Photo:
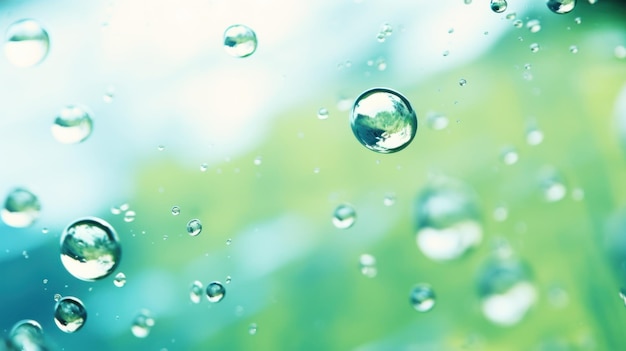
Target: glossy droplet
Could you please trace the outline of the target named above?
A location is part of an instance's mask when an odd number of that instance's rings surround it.
[[[589,4],[593,4],[592,5],[596,3],[597,3],[598,0],[588,0]]]
[[[203,285],[201,282],[197,280],[192,283],[190,287],[190,291],[189,295],[191,302],[197,304],[201,302],[201,299],[204,292]]]
[[[517,151],[514,147],[509,147],[502,148],[501,154],[501,158],[502,162],[506,165],[512,165],[518,162],[519,158],[519,155]]]
[[[174,206],[171,208],[171,212],[173,216],[178,216],[180,213],[181,212],[180,207],[176,206]]]
[[[232,280],[232,278],[229,274],[228,276],[226,276],[225,280],[225,284],[230,284]]]
[[[208,164],[206,163],[202,163],[200,166],[200,171],[202,172],[206,172],[208,169]]]
[[[536,19],[531,19],[533,20],[529,20],[526,24],[527,29],[532,33],[536,33],[540,31],[541,29],[541,25],[540,21]]]
[[[53,137],[60,143],[69,144],[79,143],[87,139],[92,134],[93,124],[91,116],[86,107],[77,105],[69,105],[62,109],[55,119],[51,129]]]
[[[434,112],[429,112],[426,118],[426,122],[430,129],[438,131],[441,130],[446,129],[449,124],[449,120],[447,116],[443,114]]]
[[[575,24],[581,24],[582,22],[582,21],[581,17],[576,17],[574,20]]]
[[[509,20],[514,20],[516,17],[516,13],[512,12],[514,13],[510,13],[505,16],[506,19]]]
[[[431,311],[435,304],[436,298],[434,292],[430,285],[422,283],[417,285],[410,291],[410,302],[414,309],[419,312],[426,312]]]
[[[523,21],[518,19],[517,19],[513,21],[513,26],[516,28],[522,28],[523,26]]]
[[[236,25],[232,25],[227,28],[224,33],[224,48],[227,53],[234,57],[243,58],[250,56],[257,50],[257,38],[255,32],[250,28],[244,25],[238,24]]]
[[[40,203],[36,195],[24,188],[14,188],[7,196],[0,215],[4,223],[12,227],[20,228],[27,227],[33,224],[39,216],[41,208]]]
[[[498,205],[494,210],[493,213],[493,217],[495,221],[501,222],[505,221],[508,217],[508,210],[506,206],[502,205]]]
[[[151,316],[150,311],[143,309],[135,318],[131,326],[131,331],[134,336],[138,338],[144,338],[148,336],[152,328],[155,324],[155,320]]]
[[[124,221],[128,223],[132,222],[135,220],[136,212],[132,210],[128,210],[130,211],[126,211],[124,217]]]
[[[539,44],[535,43],[532,43],[529,47],[532,53],[534,53],[538,52],[540,48]]]
[[[483,229],[480,219],[480,211],[477,204],[476,196],[470,188],[455,179],[440,178],[432,181],[418,194],[414,211],[416,222],[416,242],[418,247],[424,255],[433,260],[446,260],[457,259],[482,241]]]
[[[221,301],[224,297],[226,292],[224,287],[221,283],[217,281],[212,281],[214,282],[209,283],[206,288],[206,295],[209,302],[215,303]]]
[[[329,111],[325,108],[320,108],[317,113],[317,115],[318,119],[323,120],[327,119],[329,116]]]
[[[187,223],[187,227],[186,227],[188,234],[192,236],[196,236],[200,234],[202,230],[202,225],[199,219],[192,219]]]
[[[262,160],[263,162],[262,156],[258,156],[253,160],[253,164],[256,166],[260,166],[262,164]]]
[[[87,312],[82,302],[78,299],[74,297],[63,297],[56,303],[54,317],[54,321],[60,330],[66,333],[72,333],[81,329],[86,321],[87,316]]]
[[[92,217],[80,219],[70,224],[63,232],[61,238],[61,260],[65,268],[70,274],[79,279],[87,281],[91,281],[104,278],[113,272],[120,262],[121,256],[121,247],[117,233],[111,225],[102,219]]]
[[[256,323],[251,323],[248,328],[248,333],[251,335],[256,335],[258,328]]]
[[[517,324],[522,319],[533,304],[535,303],[537,295],[535,287],[529,280],[525,267],[519,261],[503,260],[498,259],[487,263],[482,269],[479,274],[478,285],[479,294],[481,299],[481,307],[483,315],[490,321],[498,325],[509,326]]]
[[[491,0],[490,3],[491,10],[496,13],[501,13],[505,11],[507,7],[507,1],[505,0]]]
[[[34,320],[22,320],[14,324],[9,334],[7,341],[8,350],[40,351],[49,350],[49,346],[45,343],[43,330],[40,324]],[[0,343],[0,346],[5,346],[4,344]]]
[[[396,197],[395,193],[386,193],[383,200],[383,204],[388,207],[392,206],[394,205],[396,201]]]
[[[342,229],[346,229],[351,227],[355,223],[356,219],[356,211],[351,205],[347,204],[340,204],[335,210],[333,214],[332,222],[336,228]]]
[[[18,67],[30,67],[36,65],[44,60],[48,53],[49,49],[49,36],[45,29],[36,21],[32,19],[22,19],[11,24],[8,28],[5,36],[4,53],[10,63]]]
[[[626,305],[626,288],[621,288],[618,294],[623,303]]]
[[[543,132],[535,127],[529,127],[526,132],[526,141],[528,145],[535,146],[541,144],[544,138],[544,136]]]
[[[557,14],[565,14],[570,12],[574,9],[576,4],[576,0],[548,0],[546,4],[549,9],[553,12]]]
[[[117,273],[113,281],[113,282],[115,286],[120,288],[124,286],[126,283],[126,277],[124,273],[122,272],[118,272],[120,273]]]
[[[374,278],[377,274],[376,260],[375,257],[369,254],[362,254],[359,258],[359,266],[361,273],[365,276],[369,278]]]
[[[575,45],[571,45],[569,48],[570,53],[576,54],[577,52],[578,54],[578,47]]]
[[[112,103],[114,98],[115,90],[116,89],[112,86],[109,86],[103,95],[103,102],[108,103]]]
[[[614,49],[614,53],[615,57],[619,59],[623,59],[626,58],[626,46],[622,45],[617,45]]]
[[[351,128],[358,141],[368,149],[381,153],[392,153],[404,149],[414,138],[417,128],[417,117],[408,100],[398,92],[384,88],[375,88],[364,92],[357,98],[353,106],[350,117]]]

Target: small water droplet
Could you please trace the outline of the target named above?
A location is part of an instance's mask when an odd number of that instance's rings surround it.
[[[52,136],[59,142],[65,144],[73,144],[82,142],[88,138],[92,133],[93,125],[91,114],[85,106],[75,105],[68,105],[58,113],[51,128]]]
[[[532,43],[529,47],[532,53],[535,53],[539,51],[540,47],[538,43]]]
[[[227,246],[231,245],[232,241],[233,240],[229,238],[229,239],[226,240],[226,244]]]
[[[136,212],[132,210],[128,210],[127,212],[126,210],[124,217],[124,221],[128,223],[132,222],[135,220]]]
[[[43,227],[42,230],[42,234],[47,234],[49,233],[49,229],[47,227]]]
[[[450,54],[449,50],[444,50],[442,54],[445,58],[446,57]]]
[[[238,24],[236,25],[232,25],[227,28],[224,33],[224,48],[228,54],[234,57],[243,58],[250,56],[257,50],[257,38],[255,32],[250,28],[244,25]]]
[[[459,81],[459,85],[462,86],[462,87],[467,85],[467,83],[466,79],[461,78]]]
[[[361,273],[368,278],[374,278],[377,274],[376,260],[375,257],[369,254],[362,254],[359,258],[359,268]]]
[[[202,172],[206,172],[208,169],[208,164],[206,163],[202,163],[200,166],[200,171]]]
[[[29,257],[28,252],[25,250],[22,251],[22,256],[26,259],[30,258]]]
[[[231,276],[226,276],[225,280],[225,284],[229,284],[232,280]]]
[[[622,59],[626,58],[626,46],[622,45],[617,45],[614,50],[614,54],[616,58],[621,59]]]
[[[53,298],[55,302],[61,301],[60,300],[62,297],[62,295],[57,293],[58,294],[54,294]]]
[[[491,0],[490,3],[491,10],[496,13],[501,13],[505,11],[507,7],[507,1],[505,0]]]
[[[454,27],[453,29],[452,27],[448,29],[447,33],[450,34],[454,33]]]
[[[328,118],[329,116],[329,111],[325,108],[321,107],[317,112],[317,118],[321,120],[324,120]]]
[[[380,58],[376,60],[376,66],[379,71],[385,71],[387,67],[387,64],[385,60],[386,59]]]
[[[44,285],[47,284],[48,284],[49,280],[47,279],[43,279],[42,281]]]
[[[113,282],[115,286],[120,288],[126,285],[126,277],[124,273],[122,272],[118,272],[120,273],[117,273],[113,281]]]
[[[256,335],[258,328],[256,323],[251,323],[248,328],[248,333],[251,335]]]
[[[209,302],[215,303],[220,301],[224,298],[226,291],[223,285],[218,281],[214,281],[210,283],[209,283],[206,288],[206,295]]]
[[[509,20],[514,20],[516,17],[516,13],[514,12],[512,13],[510,13],[505,16],[506,19]]]
[[[394,205],[396,201],[396,197],[395,193],[386,193],[383,200],[383,204],[388,207],[392,206]]]
[[[191,283],[189,295],[191,302],[197,304],[201,302],[201,299],[204,292],[203,285],[200,281],[197,280]]]
[[[539,20],[537,19],[531,19],[533,20],[529,20],[526,24],[527,29],[532,33],[536,33],[540,31],[541,29],[541,24]]]
[[[115,89],[113,86],[109,86],[106,90],[103,96],[103,101],[106,103],[112,103],[113,99],[114,99]]]
[[[121,256],[121,247],[117,233],[111,225],[102,219],[91,217],[77,220],[66,227],[61,236],[61,260],[64,267],[70,274],[79,279],[87,281],[91,281],[103,278],[112,273],[119,264]]]
[[[9,26],[5,35],[4,53],[8,61],[15,66],[20,67],[29,67],[37,65],[45,59],[49,51],[49,36],[45,29],[36,21],[32,19],[23,19],[15,22]]]
[[[351,128],[357,140],[365,147],[373,151],[381,153],[392,153],[404,149],[414,138],[417,128],[417,117],[408,100],[398,92],[384,88],[373,88],[362,93],[355,101],[350,115]]]
[[[575,23],[577,24],[581,24],[582,22],[582,21],[581,17],[576,17],[574,20]]]
[[[191,219],[187,224],[187,231],[190,236],[196,236],[200,234],[202,230],[202,225],[200,220],[196,219]]]
[[[444,130],[449,124],[449,120],[447,116],[443,114],[435,112],[429,112],[426,117],[426,122],[430,129],[437,131]]]
[[[74,297],[63,297],[56,303],[54,317],[55,324],[57,325],[60,330],[66,333],[72,333],[77,331],[82,328],[87,318],[87,312],[82,301]]]
[[[546,3],[548,8],[553,12],[557,14],[565,14],[570,12],[574,9],[576,4],[576,0],[548,0]]]
[[[496,207],[493,212],[493,216],[494,220],[498,222],[502,222],[506,220],[508,217],[508,210],[506,206],[501,204]]]
[[[163,151],[165,148],[165,146],[163,145],[158,145],[157,148],[158,151]]]
[[[570,53],[576,54],[577,52],[578,54],[578,47],[575,45],[571,45],[569,48]]]
[[[351,227],[355,223],[356,219],[356,211],[351,205],[347,204],[340,204],[335,210],[333,214],[332,222],[336,228],[342,229],[346,229]]]
[[[386,35],[383,33],[379,32],[376,37],[377,41],[381,43],[385,42],[386,38]]]
[[[31,351],[48,350],[51,348],[45,343],[43,330],[40,324],[34,320],[22,320],[16,323],[15,323],[10,332],[7,341],[7,345],[2,344],[3,350],[6,345],[8,350],[26,350]]]
[[[501,152],[501,158],[502,162],[506,165],[512,165],[518,162],[519,158],[519,155],[517,151],[514,147],[508,146],[504,148],[503,148]]]
[[[436,298],[434,292],[430,285],[422,283],[414,286],[410,293],[410,303],[416,311],[421,312],[426,312],[431,311],[435,304]]]
[[[178,216],[180,214],[181,210],[179,206],[174,206],[171,208],[171,212],[173,216]]]
[[[3,207],[0,213],[0,216],[5,224],[12,227],[19,228],[27,227],[33,224],[39,216],[41,208],[40,202],[36,195],[24,188],[14,188],[7,196]]]
[[[593,4],[592,5],[596,3],[597,3],[598,0],[588,0],[589,4]]]
[[[519,19],[517,19],[513,21],[513,26],[516,28],[522,28],[523,26],[523,21]]]
[[[626,288],[621,288],[619,292],[619,296],[622,300],[622,301],[626,306]]]
[[[564,181],[562,177],[559,173],[551,169],[547,169],[543,171],[543,173],[541,181],[541,186],[543,194],[544,200],[548,202],[556,202],[561,200],[565,197],[567,193],[567,189]]]
[[[138,338],[144,338],[148,336],[152,328],[155,324],[155,320],[151,316],[150,311],[143,309],[135,318],[131,326],[131,331],[134,336]]]

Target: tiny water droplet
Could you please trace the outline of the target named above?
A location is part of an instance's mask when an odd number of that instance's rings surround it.
[[[445,58],[446,57],[450,54],[449,50],[444,50],[442,54]]]
[[[544,200],[548,202],[556,202],[561,200],[565,197],[567,193],[567,189],[564,180],[560,174],[554,170],[550,169],[545,169],[543,173],[541,181],[541,186],[543,194]]]
[[[55,324],[57,325],[60,330],[66,333],[72,333],[77,331],[82,328],[87,318],[87,312],[82,301],[74,297],[63,297],[56,303],[54,317]]]
[[[131,326],[131,331],[134,336],[138,338],[144,338],[148,336],[152,328],[155,324],[155,320],[151,316],[150,311],[143,309],[135,318]]]
[[[204,292],[203,285],[200,281],[197,280],[191,283],[189,295],[191,302],[197,304],[201,302],[201,299]]]
[[[23,350],[31,351],[48,350],[51,348],[45,343],[42,326],[37,321],[33,320],[22,320],[16,323],[15,323],[10,332],[7,341],[7,345],[2,344],[2,346],[8,346],[7,350]]]
[[[114,96],[115,92],[115,88],[113,86],[109,86],[106,90],[103,96],[103,101],[106,103],[112,103]]]
[[[505,0],[491,0],[490,3],[490,7],[493,12],[497,13],[501,13],[505,11],[507,7],[507,1]]]
[[[417,117],[408,100],[398,92],[384,88],[373,88],[362,93],[355,101],[350,116],[351,128],[357,140],[364,146],[373,151],[381,153],[392,153],[404,149],[414,138],[417,128]]]
[[[493,212],[493,216],[494,220],[498,222],[502,222],[506,220],[508,217],[508,210],[506,206],[501,204],[496,207]]]
[[[74,144],[82,142],[88,138],[92,134],[93,124],[91,114],[85,106],[75,105],[68,105],[62,109],[56,117],[51,128],[52,136],[59,142],[65,144]]]
[[[200,171],[202,172],[206,172],[208,169],[208,164],[206,163],[202,163],[200,166]]]
[[[209,283],[206,288],[206,295],[209,302],[215,303],[220,301],[224,298],[226,291],[223,285],[218,281],[214,281],[210,283]]]
[[[248,328],[248,333],[251,335],[256,335],[258,328],[256,323],[251,323]]]
[[[541,144],[544,138],[544,136],[543,132],[535,127],[530,127],[527,129],[526,136],[526,141],[528,145],[535,146]]]
[[[452,27],[448,29],[447,33],[450,34],[454,33],[454,27],[453,29]]]
[[[548,0],[546,3],[548,8],[553,12],[557,14],[565,14],[570,12],[574,9],[576,4],[576,0]]]
[[[385,42],[386,38],[386,35],[383,33],[379,32],[376,37],[377,41],[381,43]]]
[[[124,217],[124,221],[128,223],[132,222],[135,220],[136,212],[132,210],[128,210],[127,212],[126,210]]]
[[[619,292],[619,296],[622,300],[622,301],[626,306],[626,288],[621,288]]]
[[[514,20],[516,17],[516,13],[514,12],[512,13],[510,13],[505,16],[506,19],[509,20]]]
[[[593,4],[592,5],[596,3],[597,3],[598,0],[588,0],[589,4]]]
[[[394,205],[396,201],[396,197],[395,193],[386,193],[383,200],[383,204],[388,207],[392,206]]]
[[[376,66],[379,71],[385,71],[387,67],[387,64],[385,60],[386,59],[380,58],[376,61]]]
[[[325,108],[321,107],[317,112],[317,118],[321,120],[324,120],[328,118],[329,116],[329,111]]]
[[[191,219],[187,224],[187,231],[190,236],[196,236],[200,234],[202,230],[202,225],[200,220],[196,219]]]
[[[42,234],[47,234],[49,233],[49,229],[47,227],[43,227],[42,230]]]
[[[117,273],[113,281],[113,282],[115,286],[120,288],[126,285],[126,277],[124,273],[122,272],[118,272],[120,273]]]
[[[569,48],[570,53],[576,54],[577,52],[578,54],[578,47],[575,45],[571,45]]]
[[[165,146],[163,145],[158,145],[157,148],[158,151],[163,151],[165,148]]]
[[[529,47],[532,53],[535,53],[539,51],[540,47],[538,43],[532,43]]]
[[[48,283],[50,281],[47,279],[43,279],[42,281],[44,285]]]
[[[22,251],[22,256],[26,259],[30,258],[29,257],[28,252],[25,250]]]
[[[430,129],[437,131],[439,131],[445,129],[449,124],[449,120],[447,116],[443,114],[435,112],[429,112],[426,117],[426,122]]]
[[[232,241],[233,240],[229,238],[229,239],[226,240],[226,244],[227,246],[231,245]]]
[[[121,247],[117,233],[111,225],[102,219],[91,217],[77,220],[66,227],[61,236],[61,248],[60,252],[62,264],[69,273],[75,277],[82,280],[89,281],[97,280],[105,277],[112,273],[119,264],[121,257]]]
[[[231,276],[226,276],[225,280],[225,284],[229,284],[232,280]]]
[[[581,17],[576,17],[574,20],[575,23],[577,24],[581,24],[582,22],[582,21]]]
[[[23,19],[15,22],[9,26],[5,35],[4,52],[8,61],[15,66],[20,67],[29,67],[37,65],[45,59],[49,51],[49,37],[47,31],[36,21],[32,19]]]
[[[62,297],[62,295],[57,293],[57,294],[54,295],[53,298],[55,302],[61,301],[60,300]]]
[[[180,207],[176,206],[174,206],[171,208],[171,212],[173,216],[177,216],[179,215],[181,211]]]
[[[463,87],[463,86],[467,85],[467,83],[466,79],[461,78],[459,81],[459,85]]]
[[[541,29],[541,24],[539,20],[537,19],[531,19],[533,20],[529,20],[526,24],[527,29],[532,33],[536,33],[540,31]]]
[[[257,38],[255,32],[250,28],[244,25],[238,24],[236,25],[232,25],[227,28],[224,33],[224,48],[228,54],[234,57],[243,58],[250,56],[257,50]]]
[[[361,274],[369,278],[374,278],[377,274],[376,260],[375,257],[369,254],[362,254],[359,258],[359,267]]]
[[[347,204],[340,204],[334,211],[333,215],[332,222],[336,228],[341,229],[346,229],[351,227],[355,223],[356,219],[356,211],[351,205]]]
[[[626,58],[626,46],[622,45],[617,45],[614,50],[614,54],[616,58],[621,59],[622,59]]]
[[[519,159],[519,155],[517,151],[514,147],[509,146],[504,148],[503,148],[501,152],[501,158],[502,162],[506,165],[512,165],[516,163]]]
[[[517,19],[513,21],[513,26],[516,28],[522,28],[523,26],[523,21],[519,19]]]
[[[421,312],[426,312],[431,311],[435,304],[436,298],[434,292],[430,285],[422,283],[414,286],[410,293],[410,303],[416,311]]]
[[[36,195],[24,188],[14,188],[7,196],[3,207],[0,213],[0,216],[5,224],[12,227],[19,228],[27,227],[33,224],[39,216],[41,208],[40,202]]]

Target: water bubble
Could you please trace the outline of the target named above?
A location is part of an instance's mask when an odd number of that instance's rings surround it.
[[[545,201],[550,202],[556,202],[561,200],[567,195],[567,190],[564,179],[562,177],[559,173],[552,169],[544,169],[541,177],[540,184],[542,190],[543,196]]]
[[[186,226],[187,231],[190,236],[196,236],[200,234],[202,230],[202,225],[200,220],[196,219],[191,219],[187,224],[187,228]]]
[[[56,304],[55,308],[54,321],[60,330],[66,333],[72,333],[81,329],[86,321],[87,316],[87,312],[81,300],[74,297],[62,297]]]
[[[502,205],[498,205],[494,210],[493,213],[493,217],[495,221],[501,222],[505,221],[508,217],[508,210],[506,206]]]
[[[621,300],[622,300],[625,305],[626,305],[626,288],[621,288],[619,292],[619,296]]]
[[[592,5],[596,3],[597,3],[598,0],[588,0],[589,4],[593,4]]]
[[[47,227],[43,227],[42,230],[42,234],[48,234],[49,230]]]
[[[27,227],[33,224],[39,216],[41,205],[36,195],[24,188],[14,188],[7,196],[3,207],[0,213],[0,216],[4,223],[12,227],[20,228]]]
[[[444,50],[442,54],[445,58],[446,57],[450,54],[449,50]]]
[[[180,209],[181,208],[177,206],[173,206],[171,209],[171,211],[172,215],[177,216],[179,215],[181,211]]]
[[[505,11],[507,7],[507,1],[505,0],[491,0],[490,3],[491,10],[496,13],[501,13]]]
[[[463,78],[459,80],[459,85],[461,86],[465,86],[467,83],[466,79],[463,79]]]
[[[155,324],[155,320],[151,316],[150,311],[143,309],[135,318],[131,326],[131,331],[134,336],[138,338],[144,338],[148,336],[152,328]]]
[[[202,163],[200,166],[200,171],[202,172],[206,172],[208,169],[208,164],[206,163]]]
[[[262,164],[262,156],[258,156],[253,160],[253,164],[256,166],[258,166]]]
[[[386,60],[382,58],[378,58],[376,62],[376,66],[379,71],[383,71],[386,70],[387,66]]]
[[[196,280],[191,284],[190,289],[189,295],[191,302],[197,304],[201,302],[201,299],[204,292],[203,285],[200,281]]]
[[[617,45],[614,50],[614,54],[616,58],[621,59],[622,59],[626,58],[626,47],[623,45]]]
[[[361,273],[365,276],[369,278],[374,278],[377,274],[376,260],[375,257],[369,254],[362,254],[359,258],[359,266]]]
[[[122,272],[118,272],[114,278],[113,282],[116,287],[123,287],[126,283],[126,277],[124,273]]]
[[[529,20],[526,24],[527,29],[532,33],[536,33],[540,31],[541,29],[541,24],[539,20],[537,19],[531,19],[533,20]]]
[[[225,284],[230,284],[230,283],[232,280],[231,276],[229,275],[227,276],[226,276],[225,280]]]
[[[472,3],[472,0],[464,0],[464,4],[468,5]]]
[[[384,197],[383,202],[384,206],[385,206],[389,207],[394,205],[396,201],[396,197],[395,193],[386,193]]]
[[[227,246],[231,245],[232,241],[233,240],[229,238],[229,239],[226,240],[226,244]]]
[[[130,211],[126,211],[124,217],[124,221],[128,223],[132,222],[135,220],[136,212],[132,210],[128,210]]]
[[[251,323],[248,328],[248,333],[251,335],[255,335],[257,332],[258,328],[256,323]]]
[[[426,122],[430,129],[438,131],[441,130],[446,129],[449,124],[449,120],[447,116],[443,114],[434,112],[429,112],[426,117]]]
[[[565,14],[571,12],[574,8],[576,4],[576,0],[548,0],[546,3],[548,8],[553,12],[557,14]]]
[[[577,24],[581,24],[582,22],[582,21],[581,17],[576,17],[574,20],[575,23]]]
[[[526,132],[526,141],[528,145],[535,146],[541,144],[544,138],[544,136],[543,132],[535,127],[529,127]]]
[[[329,111],[325,108],[320,108],[317,113],[317,115],[318,119],[323,120],[327,119],[329,116]]]
[[[111,225],[102,219],[92,217],[80,219],[70,224],[63,232],[61,238],[61,260],[65,268],[70,274],[79,279],[87,281],[91,281],[103,278],[111,274],[120,263],[121,255],[121,248],[117,233]]]
[[[61,112],[57,115],[51,128],[52,135],[58,142],[66,144],[72,144],[79,143],[87,139],[92,134],[93,124],[91,114],[86,107],[77,105],[68,105],[60,111]]]
[[[158,145],[157,148],[158,151],[163,151],[165,148],[165,146],[163,145]]]
[[[513,21],[513,26],[516,28],[522,28],[523,26],[523,21],[518,19],[517,19]]]
[[[209,302],[215,303],[220,301],[224,298],[226,291],[223,285],[218,281],[214,281],[210,283],[209,283],[206,288],[206,295]]]
[[[519,155],[517,151],[514,147],[508,146],[504,148],[503,148],[501,152],[501,158],[502,162],[506,165],[512,165],[518,162],[519,158]]]
[[[255,32],[250,28],[244,25],[238,24],[236,25],[232,25],[227,28],[224,33],[224,47],[227,53],[235,57],[244,58],[250,56],[256,51],[257,45],[257,38]]]
[[[483,314],[487,319],[496,324],[506,326],[510,326],[518,323],[524,316],[536,300],[536,290],[533,284],[529,281],[527,273],[524,266],[518,261],[498,259],[487,263],[482,269],[479,275],[478,282],[479,293],[481,300],[481,307]]]
[[[421,283],[413,287],[410,293],[410,302],[414,309],[419,312],[426,312],[430,311],[434,307],[436,300],[434,292],[430,285]]]
[[[103,96],[103,101],[106,103],[110,103],[112,102],[114,97],[115,89],[113,86],[109,86],[106,90]]]
[[[9,334],[7,342],[8,350],[39,351],[47,350],[49,349],[45,342],[44,337],[43,330],[40,324],[34,320],[22,320],[14,324]]]
[[[516,13],[512,12],[514,13],[510,13],[505,16],[506,19],[508,20],[512,20],[516,18]]]
[[[347,204],[340,204],[334,211],[333,215],[332,222],[336,228],[342,229],[346,229],[351,227],[355,223],[356,219],[356,211],[351,205]]]
[[[53,298],[55,302],[56,302],[60,301],[62,297],[60,293],[59,295],[58,293],[54,295]]]
[[[350,120],[352,130],[358,141],[368,149],[381,153],[392,153],[404,149],[414,138],[417,128],[417,117],[408,100],[398,92],[384,88],[373,88],[362,93],[356,100],[351,111]]]
[[[45,29],[36,21],[32,19],[22,19],[11,24],[8,28],[5,36],[4,53],[10,63],[18,67],[30,67],[36,65],[44,60],[48,53],[49,49],[49,36]]]
[[[578,47],[575,45],[571,45],[569,48],[570,53],[576,54],[577,52],[578,54]]]
[[[393,27],[388,23],[383,23],[380,28],[380,33],[384,34],[386,36],[390,36],[393,32]]]
[[[379,32],[376,37],[377,41],[381,43],[385,41],[386,39],[386,35],[383,33]]]
[[[431,181],[416,197],[415,214],[417,231],[416,236],[416,243],[423,254],[432,260],[449,260],[458,258],[481,242],[483,232],[477,200],[472,190],[461,182],[451,179],[442,178]]]
[[[538,43],[532,43],[529,47],[532,53],[535,53],[539,51],[540,47]]]

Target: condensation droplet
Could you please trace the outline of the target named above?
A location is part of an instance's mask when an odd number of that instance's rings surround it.
[[[410,303],[416,311],[421,312],[427,312],[433,309],[435,305],[436,299],[435,294],[431,286],[424,283],[420,283],[413,287],[410,293]]]
[[[42,234],[48,234],[49,230],[47,227],[43,227],[42,230]]]
[[[117,233],[111,225],[102,219],[91,217],[77,220],[66,227],[61,236],[61,261],[67,271],[76,278],[87,281],[91,281],[104,278],[113,272],[120,262],[121,256],[121,247]]]
[[[114,278],[113,282],[115,286],[120,288],[126,285],[126,277],[124,273],[122,272],[118,272]]]
[[[36,21],[32,19],[23,19],[13,23],[9,26],[5,35],[4,52],[8,61],[15,66],[20,67],[29,67],[37,65],[45,59],[49,51],[49,36],[45,29]]]
[[[36,195],[24,188],[14,188],[7,196],[3,207],[0,213],[0,216],[5,224],[12,227],[19,228],[27,227],[33,224],[39,216],[41,208],[40,203]]]
[[[504,12],[507,8],[507,1],[505,0],[491,0],[490,3],[490,7],[492,11],[496,13],[500,13]]]
[[[202,163],[200,166],[200,171],[202,172],[206,172],[208,169],[208,164],[206,163]]]
[[[232,238],[231,240],[230,238],[226,240],[226,245],[229,246],[230,246],[232,242]]]
[[[115,90],[116,89],[112,86],[109,86],[106,90],[103,96],[103,101],[106,103],[112,103],[114,98]]]
[[[523,26],[523,21],[519,19],[517,19],[513,21],[513,26],[516,28],[522,28]]]
[[[459,80],[459,85],[462,86],[462,87],[467,85],[467,83],[466,79],[463,79],[463,78]]]
[[[510,13],[505,16],[506,19],[509,20],[514,20],[516,17],[516,13],[514,12],[512,13]]]
[[[143,309],[135,318],[131,326],[131,331],[134,336],[138,338],[144,338],[148,336],[152,328],[155,324],[155,320],[151,316],[150,310]]]
[[[553,12],[557,14],[565,14],[570,12],[574,9],[576,4],[576,0],[548,0],[546,3],[548,8]]]
[[[494,210],[493,212],[493,216],[494,220],[498,222],[502,222],[506,220],[508,217],[508,210],[506,206],[502,205],[498,205]]]
[[[387,64],[385,60],[386,59],[380,58],[376,60],[376,66],[379,71],[385,71],[387,67]]]
[[[535,53],[539,51],[540,47],[538,43],[532,43],[529,47],[532,53]]]
[[[437,131],[439,131],[445,129],[449,124],[449,120],[447,116],[443,114],[435,112],[428,112],[426,118],[426,122],[430,129]]]
[[[232,278],[229,274],[228,276],[226,276],[225,280],[225,284],[230,284],[231,280],[232,282]]]
[[[179,215],[181,211],[180,207],[176,206],[174,206],[171,208],[171,212],[173,216],[177,216]]]
[[[92,115],[85,106],[75,105],[68,105],[62,109],[56,117],[52,125],[51,130],[53,137],[59,142],[65,144],[74,144],[82,142],[88,138],[91,134],[93,129]]]
[[[201,299],[204,292],[203,285],[200,281],[197,280],[193,282],[192,283],[190,287],[189,295],[191,302],[197,304],[201,302]]]
[[[529,127],[526,132],[526,141],[528,145],[534,146],[538,145],[542,143],[544,138],[544,135],[542,131],[535,127]]]
[[[383,200],[383,204],[388,207],[392,206],[394,205],[396,201],[396,197],[395,193],[386,193]]]
[[[258,328],[256,323],[251,323],[248,328],[248,331],[249,335],[256,335]]]
[[[56,293],[58,294],[54,294],[53,298],[55,302],[61,301],[59,300],[62,298],[61,294],[60,294]]]
[[[187,224],[187,228],[186,226],[187,231],[190,236],[196,236],[200,234],[202,230],[202,225],[200,220],[196,219],[191,219]]]
[[[350,120],[352,130],[356,138],[362,145],[371,150],[380,153],[392,153],[404,149],[414,138],[417,128],[417,117],[408,100],[398,92],[384,88],[373,88],[362,93],[356,100],[351,111]]]
[[[124,219],[125,222],[129,223],[134,221],[136,216],[136,212],[132,210],[129,210],[125,212]]]
[[[622,59],[626,58],[626,47],[623,45],[617,45],[614,50],[614,54],[616,58],[621,59]]]
[[[351,205],[347,204],[340,204],[334,211],[332,219],[332,222],[336,228],[341,229],[346,229],[351,227],[355,223],[356,219],[356,211]]]
[[[40,324],[34,320],[21,320],[14,324],[8,336],[7,343],[8,350],[38,351],[49,350],[49,346],[45,343],[43,330]]]
[[[518,162],[519,158],[519,154],[515,148],[511,146],[506,146],[508,147],[503,148],[501,152],[501,158],[502,162],[506,165],[512,165]]]
[[[533,20],[529,20],[526,24],[527,29],[532,33],[536,33],[540,31],[541,29],[541,24],[539,20],[537,19],[531,19]]]
[[[232,25],[227,28],[224,33],[224,47],[227,53],[234,57],[243,58],[250,56],[257,50],[257,38],[255,32],[250,28],[244,25],[238,24],[236,25]]]
[[[86,321],[87,317],[87,312],[82,301],[74,297],[62,297],[56,304],[54,318],[55,323],[61,331],[68,333],[72,333],[77,331],[82,328]]]
[[[556,202],[562,200],[566,196],[567,192],[567,188],[564,180],[562,176],[556,170],[552,169],[544,169],[540,181],[540,185],[543,193],[543,197],[545,201],[550,202]]]
[[[162,151],[165,150],[165,146],[163,145],[158,145],[157,148],[158,151]]]
[[[581,24],[582,22],[582,21],[581,17],[576,17],[574,20],[575,24]]]
[[[374,278],[377,274],[376,260],[375,257],[369,254],[362,254],[359,258],[359,267],[361,274],[369,278]]]
[[[324,120],[328,118],[329,116],[329,111],[325,108],[320,108],[317,112],[317,118],[321,120]]]
[[[569,48],[570,53],[576,54],[577,52],[578,54],[578,47],[575,45],[571,45]]]
[[[218,281],[214,281],[210,283],[209,283],[206,288],[206,296],[209,302],[216,303],[220,301],[224,298],[226,291],[223,285]]]
[[[623,303],[626,305],[626,288],[621,288],[619,292],[619,296]]]

